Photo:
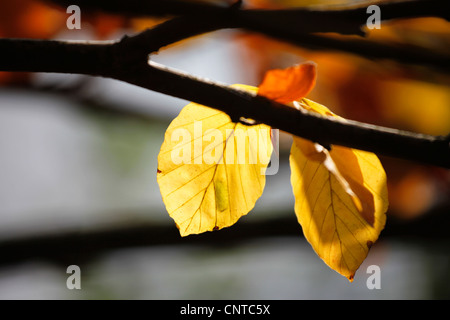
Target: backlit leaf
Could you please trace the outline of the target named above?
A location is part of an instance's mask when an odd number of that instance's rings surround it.
[[[312,142],[295,136],[290,156],[291,176],[291,181],[295,198],[295,210],[298,220],[302,227],[304,235],[318,255],[330,267],[352,281],[355,273],[366,257],[371,246],[377,240],[380,233],[384,227],[386,218],[385,214],[388,204],[385,172],[377,157],[372,153],[357,150],[333,145],[331,151],[319,147]],[[312,111],[331,116],[336,116],[325,107],[309,100],[303,99],[301,105]]]
[[[157,179],[163,200],[169,214],[174,220],[182,236],[220,229],[232,225],[240,218],[251,210],[262,193],[265,185],[265,173],[272,151],[270,127],[262,124],[250,126],[232,122],[228,115],[215,109],[193,103],[189,103],[172,122],[166,131],[165,138],[158,157],[158,166]],[[238,86],[243,89],[257,91],[256,87]]]

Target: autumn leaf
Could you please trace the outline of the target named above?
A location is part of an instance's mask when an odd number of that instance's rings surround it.
[[[258,94],[281,103],[290,103],[296,100],[298,100],[304,97],[311,91],[315,84],[316,76],[316,66],[314,62],[307,62],[305,63],[293,66],[286,69],[276,69],[266,72],[265,76],[262,82],[259,86]]]
[[[295,198],[295,211],[306,238],[320,258],[331,268],[352,281],[355,273],[368,254],[370,248],[377,239],[385,224],[388,202],[385,172],[378,158],[372,153],[339,146],[333,146],[330,151],[308,140],[294,137],[290,158],[291,174],[291,181]],[[312,111],[331,116],[336,116],[325,107],[304,98],[301,104]]]
[[[302,227],[304,235],[319,256],[328,266],[347,278],[352,280],[356,271],[367,256],[369,249],[377,239],[385,223],[385,213],[387,206],[387,194],[385,186],[385,175],[379,162],[371,153],[350,151],[337,147],[333,152],[360,168],[371,168],[369,172],[358,169],[360,181],[351,180],[360,190],[360,194],[364,194],[364,199],[374,211],[372,224],[361,215],[361,208],[357,207],[352,196],[340,182],[335,174],[326,168],[323,162],[314,160],[305,155],[299,145],[299,138],[295,138],[291,151],[290,161],[291,167],[291,181],[295,197],[295,210],[298,220]]]
[[[262,124],[250,126],[232,122],[229,116],[223,112],[190,102],[172,122],[166,131],[165,138],[158,157],[157,179],[163,200],[169,214],[174,220],[182,236],[220,229],[232,225],[240,218],[251,210],[262,193],[265,185],[265,173],[272,151],[270,127]],[[241,85],[237,88],[253,91],[258,89]]]

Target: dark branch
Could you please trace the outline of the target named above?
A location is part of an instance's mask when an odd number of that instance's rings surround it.
[[[331,117],[323,117],[311,112],[301,112],[291,107],[257,96],[206,80],[201,80],[189,75],[155,66],[146,66],[130,72],[115,75],[114,78],[159,92],[202,104],[224,111],[233,119],[237,119],[241,117],[250,118],[295,135],[326,145],[336,144],[394,157],[418,161],[450,168],[450,147],[448,138],[429,136],[350,121],[343,122]]]
[[[367,4],[363,4],[356,7],[325,7],[292,8],[284,10],[244,10],[231,6],[232,10],[236,12],[237,19],[248,19],[264,23],[272,23],[286,24],[290,27],[324,28],[331,32],[355,32],[360,33],[359,27],[365,24],[368,17],[367,11]],[[210,3],[206,1],[160,0],[126,0],[109,0],[106,6],[104,0],[46,0],[64,7],[71,5],[77,5],[84,11],[99,11],[115,14],[133,16],[190,15],[194,14],[203,16],[221,14],[230,11],[226,1],[219,5]],[[450,21],[450,11],[445,9],[448,4],[448,0],[408,0],[401,2],[390,2],[378,4],[382,12],[381,19],[386,20],[402,18],[429,17],[427,16],[440,17]]]
[[[218,232],[209,232],[182,238],[174,225],[148,224],[131,225],[105,229],[98,228],[87,231],[74,229],[70,231],[37,235],[10,239],[0,240],[0,266],[7,265],[37,259],[50,261],[67,265],[72,264],[74,260],[79,264],[87,261],[109,251],[124,248],[131,248],[164,245],[191,245],[214,246],[215,250],[222,246],[227,247],[241,244],[252,239],[283,236],[302,237],[302,231],[293,212],[280,212],[276,217],[255,221],[249,221],[244,218],[232,227],[223,229]],[[378,241],[389,239],[409,238],[421,240],[449,241],[448,225],[450,224],[449,205],[444,205],[435,208],[412,220],[402,220],[390,215],[389,222],[382,232],[383,238]]]
[[[326,145],[337,144],[396,157],[409,159],[446,167],[450,166],[449,140],[441,137],[427,136],[353,122],[342,122],[335,119],[324,118],[312,113],[297,111],[287,106],[222,85],[151,65],[147,65],[147,57],[149,53],[157,51],[164,46],[191,36],[224,28],[233,28],[242,27],[298,44],[314,48],[332,48],[338,50],[361,53],[371,58],[382,58],[401,59],[406,62],[431,65],[449,70],[449,57],[437,55],[423,50],[414,52],[410,50],[375,44],[359,40],[341,40],[303,33],[281,27],[285,24],[271,24],[263,23],[255,17],[263,15],[276,20],[277,11],[245,11],[234,9],[216,7],[216,14],[197,14],[175,18],[133,37],[126,37],[119,42],[105,43],[100,44],[54,41],[36,41],[5,39],[0,40],[0,69],[6,71],[22,71],[76,73],[114,78],[162,93],[197,102],[224,111],[234,119],[242,117],[251,118],[288,132]],[[280,12],[288,19],[294,21],[298,14],[305,15],[309,32],[316,25],[322,25],[322,20],[315,24],[310,18],[318,15],[333,25],[343,17],[352,22],[341,24],[361,26],[349,17],[360,16],[360,9],[339,11],[313,11],[297,10]],[[388,17],[395,17],[399,8],[407,9],[404,3],[388,8]],[[414,8],[424,1],[413,1],[407,12],[416,12]],[[108,8],[114,8],[123,2],[113,1]],[[98,2],[92,1],[91,5],[95,6]],[[163,5],[159,2],[151,2],[157,5]]]
[[[100,44],[85,42],[24,40],[22,39],[0,39],[0,70],[5,71],[47,72],[85,74],[99,76],[105,75],[112,63],[112,55],[113,44]]]
[[[106,44],[84,44],[58,41],[0,40],[0,70],[9,71],[23,71],[77,73],[114,78],[145,88],[212,107],[225,112],[233,119],[250,118],[295,135],[326,145],[336,144],[386,155],[450,168],[450,152],[449,139],[407,132],[350,121],[345,122],[306,111],[301,112],[288,106],[207,80],[201,79],[152,64],[148,64],[142,51],[139,55],[125,54],[129,49],[125,42]]]
[[[226,28],[241,28],[258,33],[299,46],[315,50],[327,50],[344,52],[358,55],[370,59],[380,60],[387,59],[402,63],[429,67],[439,72],[450,73],[450,56],[446,53],[436,52],[427,48],[409,45],[384,44],[363,39],[357,39],[333,38],[308,32],[323,30],[322,20],[316,28],[317,22],[298,26],[292,26],[288,24],[289,18],[285,17],[285,23],[272,23],[271,19],[264,22],[251,19],[252,11],[242,11],[238,18],[235,12],[228,10],[215,15],[202,15],[184,16],[172,19],[132,37],[126,37],[123,41],[145,53],[155,52],[165,46],[189,37]],[[326,27],[328,31],[333,30],[343,33],[351,31],[346,26],[348,22],[339,24],[334,22]],[[351,24],[358,27],[352,31],[356,33],[361,31],[359,24]],[[329,23],[334,20],[323,20]],[[289,11],[294,15],[296,11]],[[272,17],[276,21],[277,17]]]
[[[389,60],[408,65],[424,66],[432,69],[436,72],[446,73],[450,73],[450,56],[446,53],[441,53],[422,47],[410,45],[387,44],[361,39],[334,38],[320,35],[302,33],[295,30],[284,30],[282,27],[261,25],[259,28],[255,27],[248,29],[271,37],[275,39],[280,40],[302,47],[314,50],[324,50],[341,52],[353,54],[369,59],[380,61],[385,60]]]
[[[226,4],[222,5],[212,4],[205,1],[161,0],[126,0],[109,0],[107,1],[101,0],[47,0],[45,1],[50,2],[65,8],[71,5],[77,5],[85,12],[104,12],[113,14],[137,17],[160,16],[196,14],[200,12],[204,14],[213,14],[220,13],[227,8]]]

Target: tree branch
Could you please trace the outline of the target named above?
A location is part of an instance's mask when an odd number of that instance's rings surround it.
[[[244,217],[242,221],[229,228],[222,229],[218,232],[209,232],[184,238],[180,237],[177,229],[172,225],[150,224],[122,225],[110,228],[94,228],[90,230],[80,230],[74,229],[66,231],[0,240],[0,266],[8,265],[34,259],[45,260],[69,265],[76,261],[78,265],[109,251],[124,248],[131,248],[164,245],[201,245],[206,246],[213,245],[215,250],[221,245],[227,247],[237,245],[256,238],[285,236],[302,237],[302,231],[293,212],[280,212],[277,216],[257,221],[249,221]],[[450,224],[449,205],[447,204],[433,209],[414,219],[408,220],[396,219],[394,215],[389,217],[389,223],[382,232],[383,238],[378,241],[381,241],[391,238],[397,239],[406,237],[416,239],[443,241],[449,241],[448,225]]]
[[[450,153],[449,138],[429,136],[350,121],[345,122],[329,117],[324,117],[308,111],[300,111],[285,105],[221,84],[198,78],[147,62],[143,51],[136,51],[141,54],[127,54],[130,49],[125,41],[99,44],[58,41],[0,39],[0,70],[9,71],[22,71],[76,73],[113,78],[155,91],[209,106],[225,112],[236,122],[241,117],[250,118],[295,135],[326,145],[336,144],[386,155],[450,168]],[[150,40],[147,33],[146,40]]]
[[[113,42],[109,43],[106,42],[102,43],[71,41],[26,40],[22,39],[0,39],[0,70],[5,71],[47,72],[62,73],[70,73],[85,74],[99,76],[106,75],[108,70],[112,63],[112,59]]]
[[[91,10],[122,14],[128,13],[133,16],[171,14],[183,16],[169,21],[151,30],[153,42],[137,41],[142,44],[147,43],[151,52],[155,51],[155,44],[158,49],[162,46],[155,42],[155,34],[158,30],[165,34],[166,39],[162,38],[163,43],[169,44],[190,36],[225,28],[241,28],[311,49],[327,49],[351,53],[374,59],[388,59],[403,63],[433,67],[436,71],[450,73],[450,57],[446,54],[415,46],[401,47],[394,45],[382,44],[360,39],[335,39],[310,33],[327,32],[363,35],[363,29],[369,16],[366,11],[366,6],[354,8],[343,8],[331,10],[305,9],[267,10],[245,10],[199,2],[172,0],[165,1],[153,0],[143,2],[139,0],[130,0],[125,2],[118,0],[109,2],[107,7],[101,0],[80,0],[76,1],[56,0],[50,0],[61,5],[77,4],[84,10]],[[440,17],[450,21],[450,11],[441,9],[446,7],[447,0],[409,0],[411,1],[380,3],[381,19],[385,21],[402,18],[427,17]],[[137,38],[145,38],[145,32]]]
[[[314,10],[309,18],[305,20],[301,17],[296,20],[295,15],[303,10],[286,11],[286,16],[278,16],[279,12],[275,11],[272,16],[268,15],[265,19],[251,19],[251,15],[255,13],[257,17],[259,12],[226,9],[214,15],[208,15],[198,14],[178,17],[165,22],[153,28],[122,40],[142,51],[155,52],[165,46],[192,36],[227,28],[235,29],[240,28],[261,34],[299,46],[315,50],[326,50],[339,51],[358,55],[370,59],[387,59],[406,64],[410,64],[430,67],[439,72],[450,73],[450,56],[446,53],[436,52],[427,48],[409,45],[400,46],[393,44],[384,44],[363,39],[341,39],[310,33],[321,31],[333,31],[343,33],[361,33],[361,25],[350,21],[337,23],[332,20],[317,20],[306,23],[305,21],[314,20],[314,15],[318,13]],[[303,21],[301,25],[290,25],[289,20],[296,21]],[[324,12],[322,19],[326,19],[326,15],[329,15],[334,12]],[[273,23],[282,18],[286,21],[283,23]],[[349,16],[344,10],[343,18]],[[338,11],[341,15],[343,11]]]
[[[330,6],[298,8],[291,8],[283,10],[261,10],[249,9],[237,10],[234,6],[230,7],[235,13],[237,19],[258,21],[260,23],[278,23],[287,25],[288,27],[325,28],[330,32],[353,32],[360,33],[359,27],[365,25],[368,17],[366,10],[368,5],[363,3],[356,6]],[[46,0],[65,8],[71,5],[77,5],[84,11],[99,11],[114,14],[125,15],[137,17],[177,15],[200,15],[204,16],[228,13],[230,8],[225,3],[219,4],[199,1],[167,0],[148,0],[144,1],[138,0],[110,0],[106,6],[104,0]],[[388,2],[377,4],[382,12],[381,19],[386,20],[405,18],[426,17],[433,16],[450,20],[450,14],[449,10],[443,10],[448,4],[447,0],[407,0],[400,2]]]
[[[221,5],[213,4],[203,1],[163,0],[126,0],[108,0],[106,6],[104,0],[46,0],[46,1],[60,6],[66,8],[70,5],[77,5],[85,12],[104,12],[113,14],[137,17],[184,15],[196,14],[200,12],[206,14],[214,14],[223,12],[227,7],[225,4]]]
[[[124,37],[121,41],[105,43],[85,43],[65,41],[36,41],[13,39],[0,39],[0,69],[6,71],[20,71],[76,73],[113,78],[162,93],[193,101],[224,111],[236,121],[241,117],[251,118],[288,132],[326,145],[337,144],[390,156],[414,160],[445,167],[450,167],[449,138],[428,136],[349,121],[344,122],[305,111],[301,112],[289,107],[224,85],[201,79],[152,64],[148,66],[147,57],[150,52],[155,52],[164,46],[191,36],[219,29],[242,27],[309,47],[330,47],[339,50],[362,53],[370,57],[383,58],[401,57],[405,61],[415,63],[428,63],[442,68],[442,64],[450,67],[449,58],[437,56],[427,52],[415,52],[412,56],[409,50],[371,44],[358,40],[340,40],[283,29],[282,24],[266,24],[251,18],[262,14],[272,16],[281,12],[264,11],[247,11],[216,7],[216,14],[185,16],[175,18],[132,37]],[[330,18],[331,25],[324,23],[329,27],[344,17],[349,20],[349,13],[361,12],[353,9],[335,12],[295,10],[281,13],[295,18],[300,12],[308,20],[317,15]],[[388,17],[395,17],[398,13],[399,8],[406,9],[405,4],[388,7]],[[407,11],[411,14],[417,14],[417,6],[424,1],[414,1]],[[320,25],[311,21],[306,24],[311,32]],[[115,1],[108,8],[118,8],[122,2]],[[340,31],[345,32],[348,25],[360,26],[351,21]],[[98,3],[94,1],[90,4],[95,7]],[[164,6],[158,1],[152,3]],[[83,6],[89,4],[82,1]]]

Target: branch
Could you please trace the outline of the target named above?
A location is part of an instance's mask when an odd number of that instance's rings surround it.
[[[270,37],[313,50],[322,50],[335,51],[353,54],[369,59],[378,60],[391,60],[403,64],[429,67],[436,72],[446,73],[450,73],[450,56],[446,53],[437,52],[426,48],[412,45],[384,44],[378,42],[361,39],[343,39],[335,38],[313,34],[307,34],[299,32],[295,30],[284,30],[283,27],[262,25],[257,28],[250,29],[256,31]]]
[[[363,3],[357,7],[353,6],[330,6],[299,8],[293,8],[282,10],[234,10],[238,19],[249,19],[264,23],[277,23],[284,24],[290,27],[298,27],[303,26],[307,28],[312,25],[312,28],[331,28],[330,32],[355,32],[360,33],[359,27],[365,25],[368,15],[366,11],[368,5]],[[46,0],[65,8],[71,5],[77,5],[85,11],[100,11],[115,14],[132,16],[136,17],[178,15],[200,15],[205,16],[210,15],[223,14],[229,11],[226,3],[218,4],[205,1],[161,0],[126,0],[110,0],[106,7],[104,0]],[[382,11],[381,19],[386,20],[405,18],[426,17],[433,16],[450,20],[450,14],[449,10],[443,10],[448,4],[448,0],[407,0],[400,2],[388,2],[377,4]]]
[[[47,72],[85,74],[98,76],[105,75],[112,63],[112,59],[113,42],[109,43],[102,43],[70,41],[25,40],[21,39],[0,39],[0,70],[5,71]]]
[[[66,9],[70,5],[77,5],[85,12],[104,12],[114,14],[137,17],[159,16],[178,15],[195,14],[200,12],[206,14],[214,14],[222,12],[222,10],[228,8],[224,5],[211,4],[205,1],[162,0],[126,0],[108,0],[105,6],[105,0],[45,0],[48,2],[56,4]]]
[[[289,25],[289,15],[284,17],[285,23],[275,23],[267,16],[267,20],[251,19],[253,13],[259,14],[259,12],[226,9],[215,15],[205,15],[199,14],[174,18],[146,31],[140,33],[135,36],[123,39],[130,45],[136,46],[140,51],[155,52],[165,46],[192,36],[227,28],[241,28],[258,33],[299,46],[315,50],[326,50],[339,51],[358,55],[370,59],[387,59],[402,63],[429,67],[439,72],[450,73],[450,56],[446,53],[436,52],[427,48],[409,45],[400,46],[393,44],[386,44],[360,39],[339,39],[311,33],[321,31],[334,31],[344,33],[361,33],[360,23],[353,24],[348,22],[334,23],[332,19],[320,21],[320,24],[312,22],[314,15],[306,20],[300,19],[296,20],[295,16],[299,11],[289,11],[293,21],[304,21],[302,25]],[[271,18],[275,21],[280,18],[277,10]],[[330,12],[324,12],[322,19],[327,19],[325,15],[330,15]],[[310,14],[317,14],[316,10]],[[349,17],[348,13],[342,16]]]
[[[20,71],[76,73],[107,77],[123,81],[145,88],[212,107],[227,113],[235,122],[241,117],[250,118],[295,135],[326,145],[341,145],[385,155],[450,168],[450,153],[449,138],[429,136],[350,121],[345,122],[331,117],[324,117],[308,111],[299,111],[286,105],[280,104],[262,97],[207,80],[201,79],[147,62],[143,51],[136,51],[140,54],[130,54],[127,41],[99,44],[60,41],[0,39],[0,70],[9,71]],[[149,40],[148,32],[145,40]]]
[[[450,168],[450,147],[448,138],[437,137],[402,131],[348,120],[344,122],[332,117],[324,117],[312,112],[298,110],[288,106],[274,102],[263,97],[236,90],[208,80],[202,80],[195,77],[153,65],[140,68],[130,73],[116,75],[114,78],[152,90],[209,106],[225,112],[236,122],[241,117],[250,118],[287,132],[319,143],[323,145],[339,145],[399,158],[408,159]]]
[[[172,225],[151,224],[123,225],[111,228],[98,228],[82,231],[75,229],[63,232],[45,234],[0,240],[0,266],[12,264],[34,259],[47,260],[68,265],[75,261],[79,264],[96,257],[100,254],[116,249],[154,246],[163,245],[201,245],[206,246],[213,245],[215,250],[221,245],[227,247],[237,245],[252,239],[285,236],[302,237],[302,231],[293,212],[279,212],[276,217],[255,221],[249,221],[244,217],[242,221],[232,227],[223,229],[218,232],[212,232],[181,238],[177,229]],[[449,206],[448,204],[433,209],[412,220],[396,219],[394,215],[389,217],[390,220],[383,231],[383,239],[409,237],[415,239],[421,239],[442,241],[449,239],[448,227],[450,223]]]

